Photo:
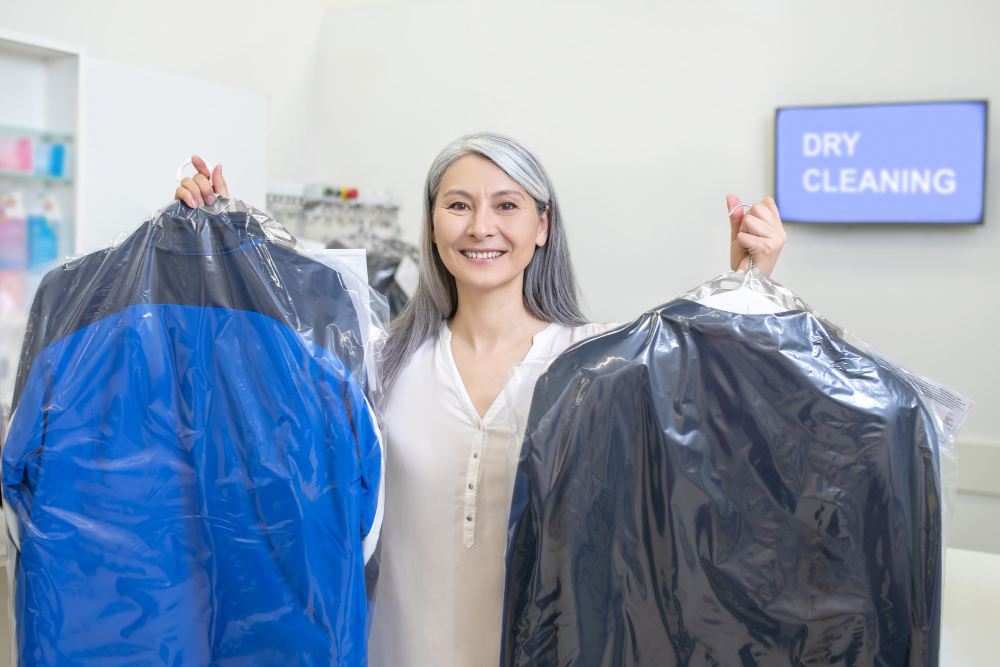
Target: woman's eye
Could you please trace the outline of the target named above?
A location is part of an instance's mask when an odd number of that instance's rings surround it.
[[[468,205],[464,202],[455,202],[448,206],[449,209],[460,210],[468,210]]]
[[[500,204],[501,210],[509,211],[518,208],[516,204],[512,202],[504,202]]]

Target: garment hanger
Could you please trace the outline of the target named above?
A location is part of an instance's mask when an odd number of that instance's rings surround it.
[[[204,209],[213,214],[229,210],[232,199],[215,193],[215,201],[212,205],[206,204],[199,207]],[[177,169],[175,178],[178,183],[184,179],[183,173],[186,167],[193,166],[193,160],[189,157],[179,165]],[[214,166],[205,159],[205,164],[210,173],[209,181],[214,190]]]
[[[204,203],[176,221],[185,220],[196,231],[202,223],[214,228],[220,228],[235,225],[244,228],[252,218],[257,221],[268,240],[277,241],[285,245],[294,244],[295,240],[289,232],[275,222],[270,222],[260,217],[262,213],[233,198],[215,194],[213,204]],[[193,160],[189,157],[177,167],[175,176],[177,183],[184,179],[184,170],[189,166],[193,166]],[[206,160],[205,164],[210,173],[209,181],[214,190],[214,166]],[[245,213],[247,218],[238,215],[233,219],[230,215]],[[205,215],[200,215],[197,211],[204,211]]]
[[[772,314],[788,311],[788,304],[772,298],[768,293],[772,290],[762,289],[767,279],[754,265],[753,256],[738,288],[733,289],[732,284],[717,289],[697,300],[700,304],[720,310],[743,314]],[[729,213],[730,217],[737,208],[752,208],[747,204],[736,205]],[[737,270],[728,275],[735,277]]]
[[[180,183],[183,179],[183,171],[188,166],[193,166],[193,160],[189,157],[177,167],[176,174],[176,181]],[[204,162],[210,173],[209,179],[210,183],[214,187],[214,166],[206,160]]]

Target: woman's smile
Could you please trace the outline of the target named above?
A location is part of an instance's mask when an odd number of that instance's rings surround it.
[[[475,263],[491,263],[499,259],[505,255],[507,251],[497,250],[481,250],[477,251],[467,250],[460,250],[461,254]]]

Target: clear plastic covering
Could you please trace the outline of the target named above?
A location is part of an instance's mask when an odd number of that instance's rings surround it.
[[[398,239],[364,238],[348,238],[334,240],[327,244],[328,249],[365,248],[366,252],[369,283],[373,289],[386,297],[391,318],[398,316],[412,296],[416,286],[418,271],[417,264],[420,252],[414,247]]]
[[[897,367],[809,309],[796,295],[751,268],[749,274],[731,272],[618,328],[575,345],[554,360],[536,381],[529,414],[510,450],[519,455],[513,487],[506,575],[502,665],[665,666],[937,665],[940,628],[944,511],[955,489],[954,436],[971,403],[957,394]]]
[[[95,252],[58,263],[40,281],[28,318],[3,447],[3,498],[7,530],[13,664],[62,665],[317,665],[366,663],[366,638],[382,513],[384,458],[376,413],[380,357],[387,321],[386,304],[364,281],[327,258],[317,262],[276,221],[237,200],[219,197],[214,204],[193,210],[175,201],[125,236]]]

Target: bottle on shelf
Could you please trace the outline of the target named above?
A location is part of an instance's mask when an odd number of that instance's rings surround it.
[[[35,138],[33,141],[33,149],[32,151],[35,175],[40,176],[48,176],[49,174],[51,161],[50,156],[51,149],[48,141],[41,138]]]
[[[40,180],[68,180],[72,178],[72,136],[64,133],[49,133],[39,130],[20,129],[0,126],[0,176],[10,176],[18,178],[34,177]]]
[[[67,145],[60,141],[55,141],[50,144],[49,153],[49,162],[48,175],[55,178],[63,178],[67,176],[66,169],[67,162],[66,158],[67,154]]]
[[[0,135],[0,171],[9,171],[29,174],[33,172],[34,164],[33,157],[33,148],[31,139],[27,137],[14,135]]]
[[[8,319],[21,316],[24,309],[25,275],[27,267],[26,219],[23,194],[16,192],[0,192],[0,319]]]
[[[59,210],[54,197],[47,193],[43,193],[38,196],[27,218],[28,250],[27,265],[29,269],[41,266],[58,258],[58,232],[61,222]]]
[[[67,145],[62,141],[39,137],[28,140],[34,143],[31,153],[33,157],[34,174],[40,177],[57,179],[66,178],[67,154]]]

